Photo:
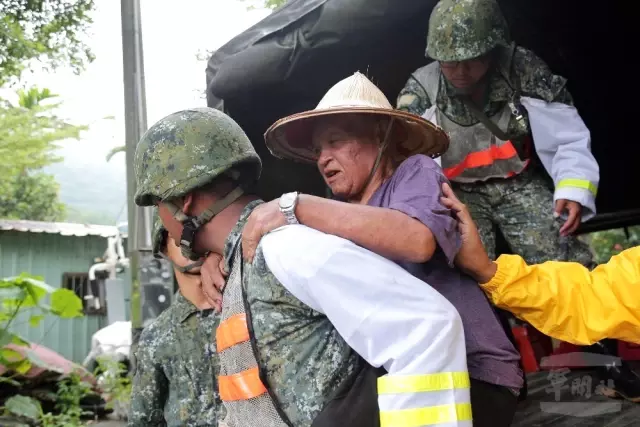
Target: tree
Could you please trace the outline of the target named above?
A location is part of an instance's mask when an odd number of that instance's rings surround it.
[[[59,104],[52,102],[56,96],[47,89],[32,88],[18,91],[18,104],[14,105],[5,100],[0,100],[0,169],[3,174],[0,184],[0,218],[25,219],[47,221],[59,221],[64,219],[64,206],[59,202],[58,195],[59,187],[53,176],[42,172],[43,168],[62,159],[55,154],[58,147],[57,142],[69,138],[77,138],[86,127],[72,125],[55,115],[55,111]]]
[[[283,5],[288,1],[286,0],[265,0],[264,2],[264,6],[267,8],[271,9],[275,9]]]
[[[85,33],[92,21],[89,15],[94,8],[94,0],[0,0],[0,86],[19,79],[23,71],[36,62],[54,68],[60,65],[69,65],[77,72],[81,71],[94,57],[87,45],[82,41],[80,36]]]

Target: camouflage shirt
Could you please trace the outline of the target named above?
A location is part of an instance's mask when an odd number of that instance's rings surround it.
[[[243,264],[243,285],[249,305],[253,330],[259,355],[258,360],[267,380],[267,385],[275,396],[280,407],[288,417],[292,425],[298,427],[308,427],[344,382],[350,379],[360,368],[363,361],[340,336],[326,316],[310,308],[293,296],[274,276],[267,267],[260,244],[252,263]],[[239,220],[227,239],[224,254],[227,270],[231,272],[231,264],[235,251],[239,250],[242,231],[249,215],[261,201],[254,201],[245,207]]]
[[[217,426],[217,420],[224,417],[224,409],[219,400],[217,380],[218,370],[215,349],[215,330],[219,322],[219,316],[212,310],[200,311],[178,292],[173,304],[148,326],[142,332],[135,357],[136,359],[129,419],[128,426]]]
[[[507,48],[500,48],[497,65],[488,73],[489,87],[484,105],[484,111],[487,116],[493,116],[503,109],[506,103],[511,100],[514,91],[511,85],[519,82],[521,95],[539,99],[549,102],[560,102],[572,105],[573,101],[571,96],[566,87],[566,79],[553,73],[546,64],[535,53],[518,46],[513,53]],[[476,125],[480,121],[469,111],[460,98],[456,96],[452,86],[441,73],[439,88],[436,102],[437,108],[449,119],[462,126]],[[423,85],[412,75],[399,94],[396,108],[421,116],[433,105],[433,100],[430,100]],[[513,116],[509,125],[507,132],[512,138],[527,136],[529,132],[528,120],[524,120],[524,125]],[[526,118],[526,110],[522,113]],[[505,76],[510,76],[508,80]]]

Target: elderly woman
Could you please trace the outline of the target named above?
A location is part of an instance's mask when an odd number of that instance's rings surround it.
[[[441,185],[447,181],[437,163],[427,155],[436,156],[445,151],[448,145],[447,135],[426,120],[412,114],[394,110],[382,92],[361,74],[357,73],[332,87],[315,110],[301,113],[279,120],[265,134],[266,143],[275,156],[300,161],[315,162],[336,201],[303,194],[289,193],[256,209],[250,218],[243,237],[243,253],[250,260],[262,235],[284,225],[298,223],[351,240],[357,244],[395,261],[407,270],[440,292],[459,310],[465,329],[474,425],[498,427],[510,425],[516,408],[519,392],[523,384],[523,375],[519,366],[519,354],[507,336],[495,312],[475,280],[453,267],[453,261],[462,242],[450,210],[441,203]]]

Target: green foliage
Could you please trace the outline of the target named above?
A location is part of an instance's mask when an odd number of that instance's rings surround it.
[[[51,102],[57,97],[47,89],[32,88],[18,91],[18,104],[14,105],[5,100],[0,100],[0,168],[3,172],[3,178],[0,182],[0,218],[23,219],[46,221],[62,221],[65,216],[65,206],[58,200],[59,187],[53,176],[42,172],[43,168],[61,160],[56,154],[59,141],[69,138],[77,138],[86,127],[71,125],[54,113],[60,103]]]
[[[33,365],[44,366],[43,362],[29,349],[30,343],[18,335],[10,331],[10,326],[20,313],[25,312],[29,313],[29,323],[31,327],[36,327],[46,315],[51,315],[63,318],[70,318],[82,316],[82,302],[76,294],[66,289],[55,289],[43,283],[41,278],[23,274],[17,277],[0,279],[0,364],[8,368],[8,376],[0,376],[0,384],[7,383],[17,386],[21,385],[15,380],[16,376],[27,374]],[[82,381],[77,374],[72,374],[59,382],[56,397],[56,409],[58,414],[43,413],[42,407],[38,401],[28,396],[18,395],[7,399],[4,406],[0,411],[20,418],[40,422],[42,426],[59,427],[68,427],[83,426],[79,419],[84,413],[80,406],[80,400],[90,392],[90,386]]]
[[[260,0],[258,3],[259,3],[261,7],[269,9],[274,10],[281,6],[285,4],[289,0]],[[251,3],[248,7],[249,10],[255,9],[257,7],[254,3],[257,1],[253,0],[241,0],[244,1],[248,1]]]
[[[94,8],[94,0],[0,0],[0,59],[0,86],[19,79],[23,71],[36,62],[52,68],[62,65],[70,65],[75,72],[81,71],[94,57],[89,48],[81,39],[92,22],[90,13]]]
[[[596,261],[599,264],[608,262],[611,257],[631,247],[640,245],[640,227],[629,227],[627,236],[624,229],[616,229],[592,233],[585,237],[594,253]]]
[[[286,0],[265,0],[264,2],[264,6],[267,8],[271,9],[275,9],[283,5],[288,1]]]
[[[83,416],[90,415],[91,413],[83,410],[81,406],[81,400],[92,393],[91,386],[85,382],[77,374],[73,373],[62,379],[57,385],[57,390],[55,396],[56,406],[55,404],[56,414],[44,412],[41,405],[37,400],[27,396],[19,395],[13,396],[6,400],[3,413],[11,415],[34,422],[38,422],[42,427],[80,427],[86,425],[82,420]]]
[[[102,356],[97,358],[98,365],[94,373],[95,376],[100,378],[100,387],[104,393],[103,397],[107,403],[105,408],[116,410],[127,406],[131,397],[132,384],[130,376],[128,376],[126,366],[122,363],[109,356]],[[124,413],[129,412],[125,410]]]
[[[21,312],[28,310],[30,326],[34,327],[47,315],[53,315],[62,318],[69,318],[82,316],[82,302],[76,294],[66,289],[54,289],[42,282],[40,278],[23,274],[17,277],[0,280],[0,363],[14,372],[14,376],[28,372],[33,364],[40,362],[33,353],[28,350],[29,343],[24,339],[10,330],[11,325]],[[0,377],[0,382],[14,382],[12,376],[7,377]],[[22,348],[22,352],[16,350],[15,346]],[[13,348],[6,346],[13,343]],[[52,303],[47,304],[48,297]]]

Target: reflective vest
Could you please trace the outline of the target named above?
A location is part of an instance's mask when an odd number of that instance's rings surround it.
[[[449,148],[441,157],[441,163],[444,174],[449,180],[462,183],[469,183],[487,180],[493,178],[510,178],[524,171],[530,162],[529,158],[522,158],[516,147],[518,143],[510,140],[502,140],[495,136],[483,123],[479,122],[470,126],[462,126],[452,121],[436,107],[440,81],[440,67],[438,62],[434,62],[417,70],[413,76],[425,89],[432,105],[422,116],[442,127],[448,133],[451,142]],[[503,109],[490,118],[499,129],[506,132],[513,113],[509,105],[505,103]]]
[[[241,249],[236,247],[233,265],[225,288],[220,326],[216,329],[216,344],[220,367],[220,373],[218,379],[220,397],[226,409],[226,418],[220,423],[226,427],[295,427],[278,405],[276,397],[269,390],[268,383],[258,362],[255,342],[242,281],[242,268]],[[378,376],[382,373],[363,362],[363,368],[358,371],[335,392],[335,398],[328,403],[313,421],[312,427],[333,427],[341,425],[348,425],[354,427],[380,427],[380,421],[376,389]]]

